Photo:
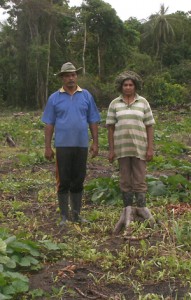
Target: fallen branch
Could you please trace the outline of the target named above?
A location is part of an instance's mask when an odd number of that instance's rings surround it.
[[[119,220],[115,226],[113,233],[116,234],[118,234],[124,226],[126,230],[127,230],[131,222],[136,221],[141,221],[148,220],[151,227],[153,227],[155,223],[155,221],[151,213],[147,207],[136,207],[128,206],[124,208],[122,212]]]
[[[88,296],[82,292],[79,288],[75,287],[73,288],[82,296],[86,299],[89,299],[94,300],[98,298],[93,296],[93,297]]]
[[[6,139],[5,138],[5,142],[7,142],[7,144],[11,147],[15,147],[16,145],[12,137],[7,133],[4,134],[4,135]]]
[[[15,117],[18,117],[26,115],[28,115],[28,113],[19,112],[17,113],[13,113],[14,118]]]
[[[90,299],[93,300],[98,298],[98,297],[102,299],[106,299],[108,300],[108,295],[105,295],[93,289],[90,289],[87,291],[92,292],[90,293],[97,295],[95,296],[89,296],[81,291],[79,288],[75,287],[73,288],[82,296],[86,299]]]
[[[108,300],[108,295],[105,295],[95,290],[88,290],[98,296],[100,297],[98,298],[107,299]],[[97,298],[97,297],[96,296],[96,298]]]

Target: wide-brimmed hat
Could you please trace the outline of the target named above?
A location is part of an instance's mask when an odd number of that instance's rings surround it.
[[[55,75],[60,76],[64,73],[75,72],[79,73],[78,72],[84,68],[81,67],[77,69],[76,68],[71,62],[66,62],[68,63],[63,64],[61,68],[61,71]]]

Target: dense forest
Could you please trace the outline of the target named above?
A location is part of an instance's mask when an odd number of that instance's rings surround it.
[[[15,0],[11,1],[0,0],[0,7],[5,9],[9,16],[6,22],[0,23],[0,107],[13,107],[37,109],[42,109],[46,103],[48,95],[59,88],[60,83],[54,74],[58,72],[63,63],[70,61],[77,67],[83,66],[83,73],[78,80],[81,86],[90,90],[94,96],[99,106],[105,107],[116,95],[114,80],[117,74],[127,69],[133,70],[142,76],[144,84],[141,94],[145,96],[154,107],[188,105],[191,101],[191,12],[178,11],[172,14],[168,14],[168,8],[163,3],[159,8],[159,12],[150,16],[145,20],[140,21],[135,18],[130,18],[123,22],[117,15],[116,11],[107,3],[101,0],[85,0],[80,7],[70,7],[68,0]]]

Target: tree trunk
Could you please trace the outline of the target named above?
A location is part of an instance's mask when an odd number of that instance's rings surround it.
[[[47,61],[46,76],[45,91],[45,98],[43,100],[42,106],[39,108],[43,108],[45,105],[46,101],[48,97],[48,91],[49,75],[50,59],[50,44],[51,38],[52,26],[51,26],[48,33],[48,50]]]
[[[136,207],[128,206],[124,208],[122,212],[119,220],[116,224],[113,233],[115,234],[119,234],[123,227],[125,227],[125,230],[128,230],[130,223],[134,221],[141,221],[148,220],[151,227],[153,227],[155,223],[155,221],[150,211],[147,207]]]
[[[100,51],[99,38],[99,34],[98,37],[98,50],[97,48],[98,52],[98,72],[100,78],[101,76],[101,64]]]
[[[83,52],[82,56],[83,66],[83,74],[84,76],[86,72],[85,57],[86,48],[87,38],[87,28],[86,23],[85,21],[84,28],[84,39]]]

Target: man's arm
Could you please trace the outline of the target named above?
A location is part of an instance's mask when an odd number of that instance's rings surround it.
[[[54,151],[52,150],[51,141],[52,143],[52,138],[54,130],[54,126],[50,124],[46,124],[45,127],[45,158],[48,160],[52,160],[54,157]]]
[[[109,156],[108,158],[110,163],[112,163],[113,162],[115,157],[114,146],[114,137],[115,125],[111,124],[106,126],[108,127],[108,135],[109,151]]]
[[[93,158],[98,155],[98,124],[96,123],[90,123],[89,126],[93,141],[93,142],[90,148],[90,151],[92,155],[92,159]]]
[[[150,126],[146,126],[147,138],[147,143],[148,143],[146,156],[146,160],[148,161],[152,160],[154,154],[153,147],[153,127],[151,124]]]

